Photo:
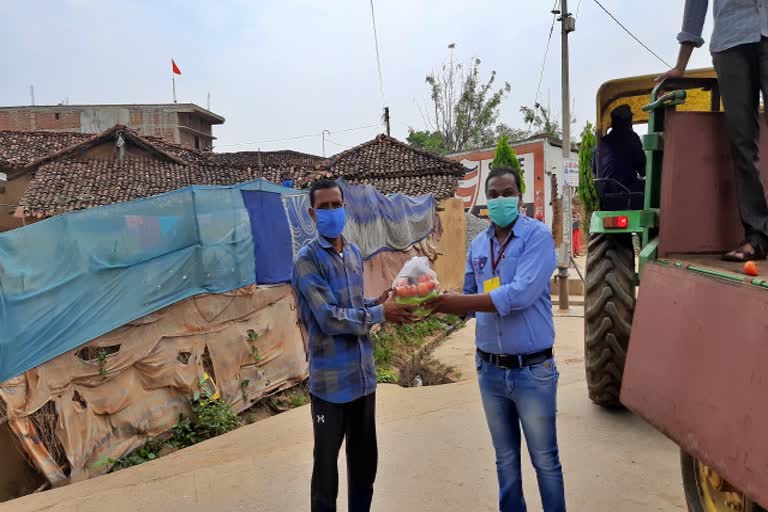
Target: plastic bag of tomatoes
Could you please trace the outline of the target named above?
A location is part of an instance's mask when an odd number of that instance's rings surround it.
[[[404,304],[421,304],[439,294],[439,282],[437,279],[437,274],[431,269],[428,257],[414,257],[405,264],[397,276],[393,284],[393,289],[394,299],[397,303]],[[414,313],[419,316],[426,316],[429,312],[428,310],[420,309]]]

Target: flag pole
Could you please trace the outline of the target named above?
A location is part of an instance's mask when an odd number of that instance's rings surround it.
[[[172,70],[172,75],[173,93],[173,102],[176,103],[177,103],[176,89],[175,84],[175,75]]]

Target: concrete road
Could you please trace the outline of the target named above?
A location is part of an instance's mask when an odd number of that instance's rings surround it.
[[[142,511],[283,511],[298,512],[308,510],[308,495],[312,442],[309,408],[304,406],[136,468],[0,505],[0,511],[103,512]],[[496,510],[497,487],[493,453],[479,398],[472,362],[472,326],[450,338],[436,353],[440,359],[462,368],[466,380],[450,385],[406,389],[390,385],[380,387],[378,419],[380,444],[380,462],[374,509],[381,512],[440,511],[490,512]],[[561,375],[558,424],[569,511],[639,512],[684,510],[676,446],[630,413],[604,411],[588,403],[583,375],[580,317],[557,318],[558,339],[557,354]],[[525,486],[530,511],[541,510],[533,471],[524,455]],[[340,510],[346,509],[342,482]]]

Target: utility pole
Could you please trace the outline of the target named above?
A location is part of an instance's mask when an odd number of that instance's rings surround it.
[[[325,129],[322,132],[322,151],[323,157],[326,157],[325,140],[325,135],[327,132],[329,136],[331,133],[329,130]]]
[[[34,85],[30,85],[30,89],[29,87],[30,92],[31,104],[33,106],[35,106],[35,98]]]
[[[384,120],[386,127],[386,132],[387,136],[390,136],[390,118],[389,107],[384,107]]]
[[[569,46],[568,39],[569,33],[575,31],[575,21],[569,13],[566,0],[561,0],[561,11],[560,15],[562,48],[561,52],[562,64],[562,127],[563,139],[562,143],[564,165],[571,155],[571,141],[570,130],[571,126],[569,70]],[[563,190],[562,196],[563,210],[563,238],[560,250],[558,267],[559,289],[559,310],[569,310],[569,296],[568,281],[570,264],[572,221],[571,198],[571,188],[565,181],[564,166],[560,170],[562,178]]]

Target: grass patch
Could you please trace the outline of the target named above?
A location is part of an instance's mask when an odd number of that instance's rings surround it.
[[[396,325],[388,324],[370,335],[374,345],[374,357],[377,370],[377,382],[382,383],[399,383],[406,386],[411,385],[411,379],[422,365],[413,363],[414,353],[423,346],[434,336],[449,329],[462,327],[463,323],[459,317],[451,315],[436,317],[430,317],[413,324],[403,325]],[[400,379],[395,368],[402,370],[407,370],[405,375],[401,372]],[[444,377],[450,373],[441,369],[438,373]],[[442,379],[430,378],[430,382]]]

